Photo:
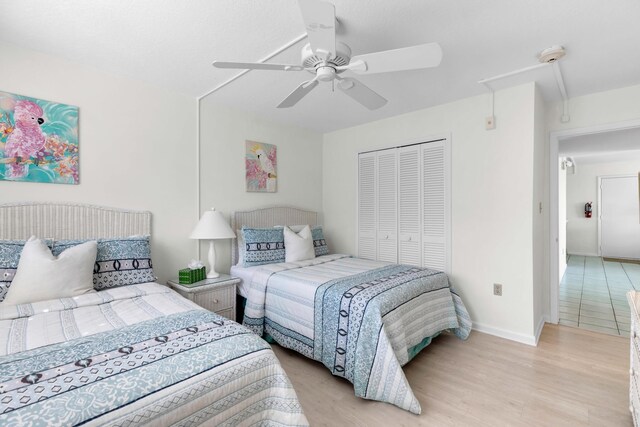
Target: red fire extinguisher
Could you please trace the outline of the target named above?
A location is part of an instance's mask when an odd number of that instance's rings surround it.
[[[592,216],[592,202],[589,202],[585,204],[585,218],[591,218]]]

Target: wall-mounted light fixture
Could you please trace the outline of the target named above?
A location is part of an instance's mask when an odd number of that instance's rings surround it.
[[[567,172],[570,168],[572,174],[576,174],[577,165],[574,159],[570,157],[565,157],[561,163],[561,166],[562,170],[567,170]]]

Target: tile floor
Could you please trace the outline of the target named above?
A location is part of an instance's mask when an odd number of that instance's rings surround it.
[[[571,255],[568,261],[568,266],[560,285],[559,298],[560,324],[616,335],[629,335],[630,321],[630,311],[626,298],[626,294],[629,290],[640,289],[640,264],[635,264],[603,261],[601,257],[588,257]]]

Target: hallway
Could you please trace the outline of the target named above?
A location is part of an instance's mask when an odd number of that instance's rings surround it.
[[[615,335],[628,335],[630,328],[630,311],[626,298],[626,294],[629,290],[640,289],[640,265],[636,264],[604,261],[599,257],[588,257],[571,255],[568,261],[567,269],[560,284],[559,299],[560,324]]]

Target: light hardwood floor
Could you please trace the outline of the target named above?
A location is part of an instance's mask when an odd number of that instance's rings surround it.
[[[385,403],[369,401],[355,397],[352,385],[345,380],[333,376],[322,364],[275,345],[274,350],[293,383],[311,426],[555,426],[632,426],[632,420],[628,410],[629,342],[627,338],[607,335],[570,327],[546,324],[537,348],[473,331],[468,341],[461,341],[451,335],[441,335],[403,369],[422,407],[422,414],[417,416]]]

